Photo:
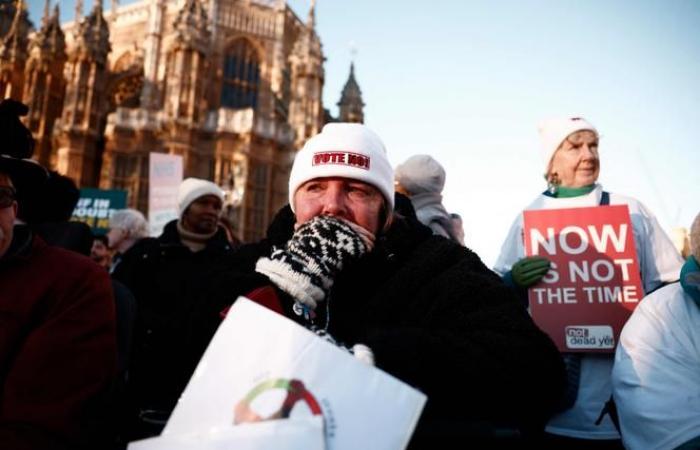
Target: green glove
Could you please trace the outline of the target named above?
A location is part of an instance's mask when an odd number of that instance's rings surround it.
[[[547,258],[540,256],[530,256],[520,260],[513,265],[511,271],[513,282],[522,288],[527,288],[539,282],[549,270],[551,263]]]

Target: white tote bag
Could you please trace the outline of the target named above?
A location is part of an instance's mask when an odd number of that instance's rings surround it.
[[[133,443],[128,450],[184,449],[197,448],[289,449],[293,448],[343,450],[360,449],[392,450],[405,448],[410,438],[427,399],[425,395],[383,371],[360,362],[345,350],[339,348],[292,321],[241,296],[232,307],[208,347],[160,437]],[[233,444],[245,441],[241,446]]]

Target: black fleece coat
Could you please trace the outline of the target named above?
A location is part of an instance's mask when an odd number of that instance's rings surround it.
[[[489,439],[502,432],[529,435],[537,434],[543,427],[561,396],[565,382],[564,366],[555,345],[535,324],[509,288],[470,250],[442,237],[434,235],[412,216],[394,220],[388,232],[379,238],[373,251],[345,269],[335,281],[329,299],[320,305],[317,317],[326,318],[326,307],[330,308],[328,330],[337,340],[349,346],[358,343],[367,344],[374,352],[377,366],[426,393],[428,401],[413,441],[414,446],[442,446],[445,438]],[[271,283],[263,276],[253,272],[257,257],[269,255],[272,245],[281,246],[292,236],[294,217],[287,206],[278,215],[269,230],[266,241],[240,248],[236,274],[227,279],[233,294],[242,295],[257,287]],[[297,321],[303,320],[292,312],[293,300],[278,290],[287,316]],[[319,319],[321,328],[325,319]]]
[[[216,286],[220,286],[219,278],[231,275],[224,269],[231,267],[233,252],[222,228],[208,241],[204,249],[194,253],[181,242],[175,220],[166,225],[162,235],[157,238],[146,238],[139,241],[123,255],[112,276],[127,286],[136,299],[136,317],[131,352],[128,388],[135,409],[147,409],[161,411],[160,418],[166,419],[187,383],[216,328],[210,325],[193,327],[193,323],[200,324],[192,317],[199,317],[198,311],[210,302],[221,304],[230,303],[237,297],[231,297],[228,291],[215,291]],[[132,438],[145,437],[148,431],[133,433]],[[152,432],[158,432],[157,426]]]

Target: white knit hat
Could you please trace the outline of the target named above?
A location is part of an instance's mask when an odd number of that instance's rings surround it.
[[[403,163],[397,166],[395,172],[395,179],[406,189],[413,195],[425,193],[441,193],[444,187],[446,176],[445,170],[440,163],[430,156],[421,154],[412,156]]]
[[[223,202],[224,194],[220,187],[208,180],[193,178],[187,178],[179,185],[177,201],[180,217],[190,204],[200,197],[207,195],[213,195],[217,197]]]
[[[563,141],[571,134],[578,131],[589,130],[593,132],[598,136],[598,133],[594,126],[584,119],[579,117],[568,117],[564,118],[554,118],[542,121],[538,126],[542,147],[542,153],[545,165],[545,172],[548,168],[552,158]]]
[[[330,123],[325,125],[321,132],[307,141],[303,148],[296,155],[289,179],[289,202],[294,212],[294,193],[304,183],[312,179],[324,177],[342,177],[362,181],[372,185],[378,189],[386,199],[390,213],[394,206],[394,175],[392,167],[387,158],[385,147],[378,135],[363,124],[351,123]]]

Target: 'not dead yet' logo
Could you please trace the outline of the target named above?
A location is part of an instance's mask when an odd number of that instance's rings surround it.
[[[576,325],[565,327],[566,344],[567,348],[580,350],[585,349],[613,349],[615,346],[615,340],[612,327],[605,325]]]
[[[333,164],[338,165],[344,165],[361,168],[366,170],[370,170],[370,158],[367,156],[355,153],[342,151],[336,151],[334,152],[320,152],[314,153],[312,161],[312,166]]]

